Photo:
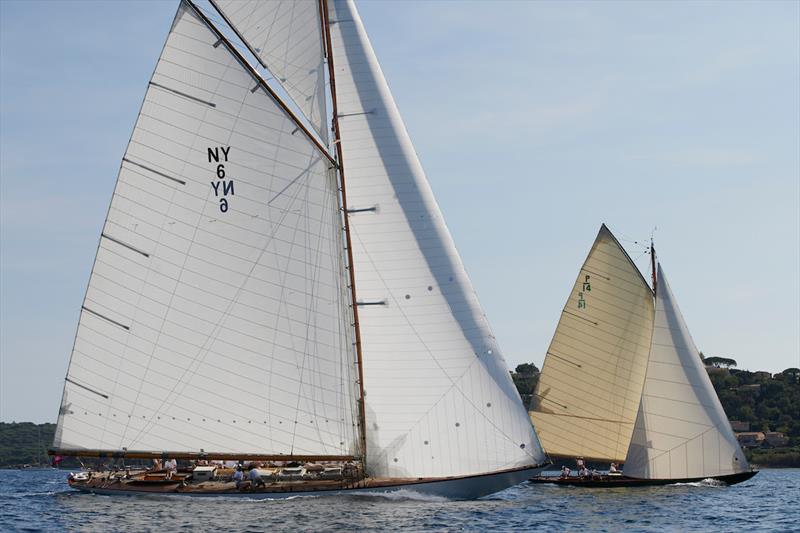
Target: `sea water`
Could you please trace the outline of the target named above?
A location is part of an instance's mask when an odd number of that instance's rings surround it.
[[[0,470],[0,531],[76,531],[87,532],[210,531],[214,533],[241,531],[391,531],[659,531],[800,531],[800,469],[763,470],[749,481],[733,486],[704,482],[670,486],[604,489],[574,488],[524,483],[492,496],[473,501],[455,501],[421,495],[408,491],[388,495],[299,497],[287,500],[251,500],[239,498],[196,498],[176,496],[100,496],[74,492],[67,487],[65,470]]]

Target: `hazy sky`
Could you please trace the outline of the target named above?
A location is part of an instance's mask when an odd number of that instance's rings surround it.
[[[541,364],[561,310],[601,222],[606,222],[636,259],[654,226],[657,250],[697,346],[707,354],[733,357],[743,369],[779,371],[800,362],[800,2],[402,2],[359,2],[365,25],[468,271],[510,366],[525,362]],[[178,2],[49,2],[1,0],[0,5],[0,151],[1,191],[0,420],[54,421],[85,288],[121,158]],[[646,270],[646,255],[637,262]]]

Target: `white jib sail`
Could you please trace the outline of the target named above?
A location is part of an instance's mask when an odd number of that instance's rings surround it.
[[[367,462],[370,475],[419,477],[475,474],[543,462],[543,453],[442,217],[353,3],[348,1],[329,2],[337,97],[353,250],[362,344],[367,431]]]
[[[212,0],[217,7],[256,54],[261,62],[274,74],[322,138],[327,143],[328,130],[326,102],[324,45],[319,0]]]
[[[653,324],[654,307],[652,291],[630,258],[608,229],[603,225],[581,269],[563,311],[547,353],[539,381],[534,392],[530,415],[547,454],[610,461],[621,461],[625,458],[636,418],[645,377]]]
[[[748,464],[732,430],[691,337],[660,265],[657,273],[656,312],[652,346],[640,409],[624,468],[625,474],[632,477],[651,479],[677,479],[700,478],[738,473],[748,470]]]
[[[342,254],[341,218],[336,181],[325,158],[270,97],[191,6],[181,4],[149,86],[121,167],[83,306],[65,386],[54,446],[61,448],[284,454],[342,455],[355,452],[353,350]]]

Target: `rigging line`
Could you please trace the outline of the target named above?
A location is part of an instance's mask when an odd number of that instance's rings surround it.
[[[221,326],[222,322],[228,318],[231,309],[238,298],[244,286],[250,278],[251,274],[260,261],[275,234],[281,226],[283,221],[287,217],[289,212],[285,211],[282,215],[272,234],[268,236],[267,240],[258,257],[252,264],[250,271],[245,277],[239,288],[234,296],[229,302],[227,307],[218,320],[216,325],[213,329],[206,337],[205,341],[197,354],[194,358],[194,362],[189,365],[178,379],[172,388],[170,394],[165,397],[155,412],[159,413],[164,406],[168,403],[172,406],[189,382],[184,380],[187,374],[191,372],[193,376],[208,353],[211,348],[204,348],[210,339],[214,338]],[[175,389],[182,384],[181,390],[175,395]],[[196,366],[195,370],[192,370],[192,365]],[[168,399],[174,394],[173,400]],[[198,362],[198,360],[202,355],[202,359]],[[143,427],[139,434],[145,429]]]
[[[298,181],[301,177],[305,177],[309,174],[311,169],[317,161],[312,160],[307,168],[297,176],[293,179],[282,189],[273,196],[266,204],[268,207],[275,200],[282,195],[288,189]],[[316,159],[319,160],[319,158]]]
[[[297,368],[299,377],[299,391],[302,391],[304,387],[304,375],[308,349],[309,323],[313,309],[313,303],[305,308],[305,313],[306,319],[305,338],[305,342],[302,350],[295,350],[295,354],[299,351],[302,353],[300,364]],[[305,225],[304,229],[306,230],[304,234],[305,240],[303,250],[306,261],[304,269],[307,281],[311,277],[309,274],[308,247],[308,243],[309,220],[307,216],[303,221]],[[293,453],[294,446],[297,435],[297,426],[295,422],[290,451]],[[307,188],[304,190],[303,205],[307,205],[309,200],[308,196],[309,192]],[[300,394],[298,394],[295,408],[295,412],[299,411],[300,401]],[[315,407],[314,401],[311,408]],[[293,337],[293,345],[294,343],[294,335]],[[311,393],[313,395],[313,388]]]
[[[240,374],[228,368],[216,365],[212,363],[206,362],[205,364],[209,367],[242,379],[251,380],[257,383],[249,374]],[[262,371],[265,369],[247,362],[233,358],[229,358],[231,363],[244,366],[251,367],[257,371]],[[184,368],[169,360],[154,356],[154,359],[179,369]],[[249,352],[254,355],[261,355],[260,353],[232,343],[228,344],[245,352]],[[198,348],[202,348],[201,346],[192,344],[170,334],[164,334],[168,337],[183,342],[187,345]],[[84,337],[78,337],[83,341],[103,351],[103,347]],[[287,381],[298,382],[290,376],[279,373],[275,373],[279,378],[283,378]],[[316,373],[321,378],[333,378],[334,376],[320,370]],[[192,357],[186,354],[174,350],[172,354],[188,359],[192,359]],[[225,356],[225,354],[210,349],[210,353],[221,356]],[[131,348],[136,352],[142,355],[148,355],[147,353],[135,348]],[[186,328],[186,331],[200,335],[201,332]],[[327,389],[323,388],[326,392],[333,393],[337,393],[336,389]],[[146,368],[141,364],[128,361],[132,364],[141,368]],[[102,333],[87,326],[88,330],[102,335]],[[278,390],[289,393],[293,391],[274,387]],[[139,340],[145,341],[148,339],[134,335]],[[87,357],[94,359],[89,354],[84,353]],[[220,384],[225,384],[225,382],[220,381]],[[172,321],[172,324],[180,325]],[[159,386],[154,384],[149,384],[152,386]],[[209,379],[214,379],[203,376]]]
[[[183,263],[181,267],[181,274],[179,278],[183,276],[183,272],[192,247],[196,243],[196,238],[200,223],[204,217],[201,213],[197,219],[190,242],[189,248],[184,256]],[[222,75],[217,78],[217,85],[212,92],[216,96],[218,93],[223,82],[223,77],[231,67],[230,63],[229,63]],[[197,129],[195,133],[195,140],[199,134],[199,130],[206,121],[208,115],[208,109],[203,114],[202,118],[200,118]],[[172,292],[168,306],[168,310],[172,308],[172,302],[174,299],[178,286],[177,282],[176,285]],[[151,357],[148,361],[148,366],[140,383],[140,389],[143,384],[149,370],[149,365],[152,358],[152,354]],[[150,424],[147,424],[140,429],[135,438],[137,440],[145,429],[149,430]],[[237,118],[241,113],[247,96],[240,102],[239,110],[237,114]],[[163,399],[158,409],[156,409],[156,413],[158,413],[166,401],[168,401],[169,395]],[[235,121],[228,134],[228,143],[233,132],[237,122]],[[163,321],[162,323],[162,329],[159,333],[156,342],[154,343],[153,352],[154,352],[157,346],[158,338],[160,338],[163,328]],[[179,380],[176,383],[172,390],[179,384],[189,369],[188,367]],[[211,194],[210,188],[207,193],[206,200],[207,201]],[[184,170],[188,163],[189,162],[184,162]],[[189,1],[188,3],[194,7]],[[173,191],[173,199],[175,193]],[[223,314],[223,318],[227,315]],[[138,398],[134,402],[135,405]],[[246,276],[245,281],[248,279]],[[196,8],[194,11],[197,12]],[[163,233],[163,226],[162,231]]]
[[[429,409],[406,431],[405,436],[408,436],[420,423],[429,414],[445,399],[451,390],[456,390],[473,408],[478,413],[496,430],[510,442],[516,443],[517,440],[506,434],[502,428],[498,427],[496,423],[485,415],[472,400],[472,398],[461,390],[458,384],[469,372],[473,366],[481,360],[477,357],[470,363],[462,374],[456,379],[452,378],[435,356],[430,348],[408,318],[398,300],[392,295],[391,291],[387,291],[389,295],[395,302],[395,306],[403,316],[409,326],[416,336],[419,341],[424,347],[434,362],[451,383],[450,388],[443,392],[437,401],[433,403]],[[367,257],[372,265],[373,270],[386,288],[388,289],[388,285],[373,261],[371,256],[366,247],[357,234],[355,235],[364,250],[363,255]],[[532,453],[524,449],[523,452],[533,458]],[[381,454],[384,457],[388,450],[384,450]]]
[[[195,243],[200,224],[204,217],[200,213],[196,220],[191,237],[189,246],[185,255],[184,255],[179,276],[179,280],[183,277],[184,269],[189,258],[189,254]],[[156,349],[163,330],[163,320],[157,338],[153,344],[153,348],[144,373],[140,382],[139,392],[144,385],[144,381],[150,371],[150,364]],[[200,130],[207,121],[209,110],[208,108],[203,111],[198,121],[198,125],[194,133],[195,142],[199,134]],[[216,87],[212,90],[208,91],[215,97],[219,95],[220,87],[223,82],[223,78],[218,76]],[[179,285],[179,281],[172,290],[167,308],[170,309]],[[150,424],[145,424],[135,436],[134,441],[138,439],[144,430],[150,428]],[[182,5],[189,4],[197,15],[198,11],[189,0],[182,0]],[[159,231],[159,243],[164,230],[166,220],[163,220],[161,229]],[[169,203],[172,204],[178,190],[174,189],[171,194]],[[188,161],[184,161],[180,174],[181,176],[189,164]],[[169,43],[172,34],[172,29],[165,45],[165,50]],[[206,196],[207,203],[212,191],[209,189]],[[153,271],[152,266],[148,271],[147,277],[149,278]],[[139,393],[137,393],[137,397],[132,404],[137,405]],[[230,68],[230,64],[224,68],[226,74]],[[124,431],[123,435],[127,434],[128,422]],[[240,105],[239,112],[240,114],[244,99]],[[157,72],[157,66],[153,75],[154,77]],[[227,136],[229,141],[232,131]],[[166,314],[164,318],[166,319]],[[138,301],[137,306],[138,309]]]
[[[292,121],[334,166],[339,166],[334,158],[317,138],[300,120],[288,106],[229,41],[213,24],[204,13],[196,7],[192,0],[182,0],[189,3],[194,10],[206,23],[209,27],[226,45],[231,52],[237,59],[251,74],[256,82],[260,84]],[[208,0],[237,36],[243,42],[250,52],[264,68],[269,70],[262,60],[218,6],[216,0]]]
[[[275,262],[275,268],[280,274],[280,279],[279,283],[280,291],[280,295],[277,302],[278,310],[283,306],[285,315],[290,316],[287,300],[287,286],[286,279],[288,274],[289,266],[292,261],[292,254],[296,244],[299,228],[299,224],[295,224],[293,228],[293,232],[289,242],[289,250],[286,258],[286,266],[281,268],[280,259],[277,255],[273,255]],[[276,339],[281,316],[277,311],[274,325],[273,341],[271,346],[270,361],[270,368],[268,393],[271,399],[273,368],[275,357]],[[297,201],[302,191],[308,193],[307,183],[305,188],[299,187],[295,190],[293,196],[290,198],[289,207],[293,207]],[[292,324],[289,320],[287,327],[291,340],[291,351],[296,355],[298,351],[294,345],[295,337],[292,333]],[[297,428],[295,419],[290,446],[290,450],[293,454]],[[298,390],[298,403],[301,395],[302,385],[302,376],[301,374]],[[296,420],[299,402],[295,407],[295,418]],[[307,268],[306,256],[303,259],[304,268]],[[288,213],[292,209],[288,209],[284,212]],[[280,226],[285,217],[282,216]],[[277,140],[280,146],[281,139]]]

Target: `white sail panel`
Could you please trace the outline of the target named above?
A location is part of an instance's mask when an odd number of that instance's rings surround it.
[[[277,78],[326,143],[328,134],[326,104],[324,44],[319,2],[315,0],[214,0],[213,2],[262,62]]]
[[[544,462],[543,453],[454,245],[389,90],[354,4],[349,1],[329,2],[335,79],[349,209],[350,221],[362,343],[367,431],[367,462],[369,475],[407,477],[467,475]]]
[[[663,273],[659,264],[657,275],[656,311],[652,347],[640,409],[624,469],[627,476],[647,479],[678,479],[701,478],[738,473],[748,470],[749,466],[733,432]]]
[[[342,253],[342,223],[336,179],[326,159],[263,89],[192,7],[182,3],[155,70],[120,170],[84,303],[69,368],[55,442],[57,448],[282,454],[346,455],[355,452],[353,349]]]
[[[565,306],[548,350],[532,402],[530,415],[545,450],[550,455],[580,457],[609,461],[621,461],[625,458],[636,418],[645,377],[653,323],[654,308],[652,292],[633,262],[609,230],[603,225],[581,269]]]

